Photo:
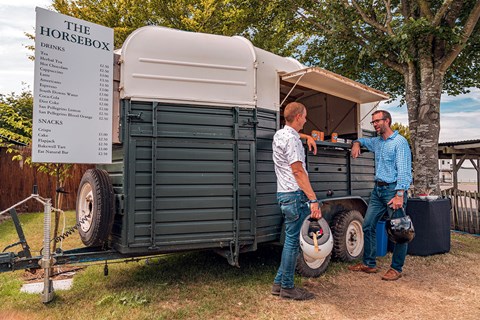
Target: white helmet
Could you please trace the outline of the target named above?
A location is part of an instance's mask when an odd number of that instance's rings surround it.
[[[327,257],[331,252],[333,248],[333,237],[327,221],[323,218],[317,221],[315,220],[311,220],[309,215],[303,222],[300,234],[300,246],[304,254],[308,256],[313,259],[323,259]],[[317,241],[317,246],[315,243],[315,237]]]

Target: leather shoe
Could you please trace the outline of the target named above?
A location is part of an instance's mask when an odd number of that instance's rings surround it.
[[[302,288],[292,287],[294,288],[281,288],[280,297],[284,299],[301,300],[310,300],[314,298],[315,296],[314,294]]]
[[[392,268],[391,268],[382,276],[382,280],[389,281],[393,281],[397,280],[402,277],[402,275],[401,273],[397,271]]]
[[[279,296],[281,291],[281,285],[279,284],[274,283],[272,286],[271,294],[277,296]]]
[[[369,267],[363,264],[364,263],[361,263],[347,267],[351,271],[359,271],[367,273],[374,273],[378,272],[378,269],[375,267]]]

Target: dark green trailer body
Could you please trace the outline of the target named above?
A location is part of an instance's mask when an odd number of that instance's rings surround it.
[[[256,250],[258,243],[279,241],[282,228],[282,216],[276,201],[276,180],[272,155],[272,141],[274,133],[279,127],[279,114],[270,110],[179,105],[123,100],[121,104],[121,143],[114,145],[112,164],[97,166],[109,173],[115,192],[115,216],[111,237],[111,246],[123,254],[142,254],[170,252],[200,249],[224,249],[231,263],[237,259],[239,252]],[[347,202],[334,199],[362,197],[367,199],[373,186],[374,159],[369,153],[352,163],[347,145],[341,143],[319,142],[317,156],[307,151],[307,164],[311,182],[319,198],[337,204],[324,210],[327,220]],[[334,196],[327,198],[327,192],[332,191]]]

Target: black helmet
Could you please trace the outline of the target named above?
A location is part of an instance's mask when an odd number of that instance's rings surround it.
[[[413,224],[409,216],[392,219],[386,221],[386,229],[388,238],[391,242],[399,244],[407,243],[413,240],[415,233],[414,229]]]

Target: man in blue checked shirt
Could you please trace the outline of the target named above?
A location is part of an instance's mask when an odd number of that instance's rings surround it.
[[[360,154],[361,145],[370,151],[375,153],[375,183],[363,224],[364,240],[364,249],[363,262],[348,268],[353,271],[360,271],[368,273],[376,273],[378,270],[376,266],[376,226],[378,222],[387,212],[394,218],[403,216],[402,206],[405,210],[407,199],[406,192],[411,184],[412,178],[411,153],[407,140],[396,131],[391,130],[392,117],[388,111],[379,110],[372,114],[372,123],[377,133],[377,137],[371,138],[361,138],[353,142],[351,152],[352,158],[357,158]],[[399,279],[402,275],[402,270],[407,252],[407,243],[395,245],[390,269],[382,276],[382,280],[393,281]],[[394,211],[392,216],[388,206]]]

